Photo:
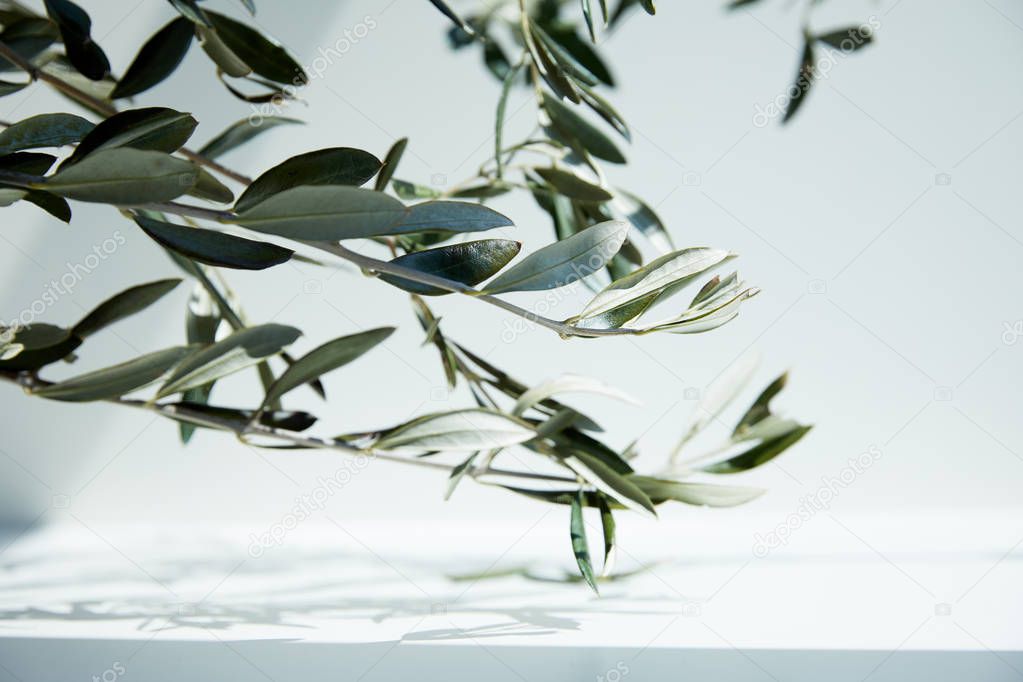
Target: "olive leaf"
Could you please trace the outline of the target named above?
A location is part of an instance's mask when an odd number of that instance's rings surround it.
[[[235,210],[241,212],[256,205],[267,198],[291,188],[301,186],[337,185],[360,186],[373,177],[381,167],[381,162],[373,155],[358,149],[344,147],[318,150],[293,157],[265,172],[252,182],[236,203]]]
[[[157,399],[203,385],[259,363],[266,358],[277,354],[301,335],[300,331],[292,327],[278,324],[266,324],[242,329],[207,347],[194,353],[178,365],[158,392]]]
[[[413,252],[393,259],[391,263],[402,267],[473,286],[493,276],[517,255],[521,247],[519,242],[501,239],[487,239],[461,243]],[[450,293],[443,289],[382,272],[380,278],[393,285],[412,293],[435,296]]]
[[[164,26],[143,45],[125,74],[120,80],[110,95],[112,99],[131,97],[146,91],[165,80],[180,65],[187,53],[195,36],[195,30],[191,21],[184,18],[177,18]]]
[[[610,397],[628,403],[639,405],[638,401],[626,393],[593,378],[574,374],[564,374],[556,378],[541,383],[522,393],[510,412],[518,417],[536,405],[543,402],[556,395],[567,393],[585,393]]]
[[[582,450],[573,452],[563,462],[576,473],[602,492],[616,499],[634,511],[644,511],[656,517],[656,511],[652,502],[643,490],[632,481],[629,475],[619,473],[598,458]]]
[[[729,507],[741,505],[758,498],[764,493],[764,489],[741,486],[730,486],[698,482],[672,480],[636,475],[631,475],[630,480],[642,489],[656,505],[671,500],[697,506],[718,507]]]
[[[165,279],[131,287],[107,299],[91,311],[71,329],[74,334],[83,339],[121,320],[144,310],[174,289],[182,281],[178,279]]]
[[[197,126],[197,121],[189,114],[162,107],[155,107],[123,111],[110,117],[100,123],[82,139],[75,151],[62,165],[61,169],[69,167],[96,151],[123,147],[172,153],[185,144]]]
[[[45,323],[34,323],[16,328],[13,335],[8,339],[11,329],[5,329],[4,337],[8,347],[13,346],[21,349],[15,354],[0,361],[0,369],[18,371],[37,370],[47,365],[67,357],[81,345],[83,339],[70,330]]]
[[[535,437],[536,433],[529,424],[497,411],[479,408],[437,413],[424,416],[388,431],[374,444],[374,448],[385,450],[408,449],[431,451],[466,451],[503,448],[525,442]]]
[[[581,152],[587,152],[595,157],[615,163],[625,163],[626,159],[614,143],[603,133],[572,108],[546,93],[543,93],[543,106],[551,120],[553,132],[566,143]]]
[[[382,164],[375,186],[376,191],[384,191],[394,174],[408,144],[408,138],[399,138],[392,146],[387,153]]]
[[[127,148],[117,148],[95,152],[68,168],[62,169],[56,174],[32,186],[70,199],[118,205],[135,205],[167,201],[188,192],[199,179],[198,168],[190,162],[160,152]]]
[[[60,113],[36,115],[15,123],[0,132],[0,155],[24,150],[77,144],[95,127],[93,123],[76,115]]]
[[[540,167],[531,169],[563,195],[569,198],[581,201],[594,202],[602,202],[611,200],[614,196],[609,191],[580,177],[576,174],[563,169],[551,167],[547,168]]]
[[[80,7],[69,0],[44,0],[47,12],[58,28],[69,60],[80,73],[87,78],[94,81],[102,80],[110,71],[110,64],[104,52],[91,36],[92,23],[88,14]]]
[[[51,399],[66,401],[92,401],[113,399],[142,388],[160,379],[175,365],[194,349],[186,347],[175,347],[151,353],[116,365],[77,376],[73,378],[35,390],[32,394]]]
[[[590,557],[582,510],[583,504],[583,494],[580,490],[572,499],[570,515],[570,537],[574,556],[581,574],[586,582],[595,593],[599,593]]]
[[[763,441],[739,454],[722,461],[702,467],[700,470],[708,473],[723,474],[739,473],[757,467],[770,461],[796,443],[813,428],[809,425],[805,426],[798,425],[782,435]]]
[[[275,83],[298,86],[308,82],[308,78],[301,66],[280,44],[272,40],[253,28],[219,13],[208,11],[204,12],[212,23],[217,35],[229,49],[257,74]]]
[[[254,230],[290,238],[311,241],[333,241],[386,234],[407,212],[402,202],[380,192],[340,185],[294,187],[272,196],[239,213],[232,221]]]
[[[497,277],[485,287],[485,293],[497,293],[509,291],[530,291],[550,289],[561,287],[600,271],[621,247],[628,233],[629,225],[622,221],[608,221],[590,227],[567,238],[544,247],[529,255]]]
[[[816,58],[812,40],[807,36],[805,42],[799,66],[794,84],[790,89],[791,94],[782,120],[783,124],[788,122],[797,112],[805,100],[815,79],[816,63]]]
[[[338,338],[322,345],[292,363],[288,368],[270,387],[263,401],[264,405],[273,404],[288,392],[325,374],[351,362],[381,343],[393,333],[394,328],[384,327]]]
[[[270,243],[255,241],[232,235],[204,229],[177,225],[137,215],[134,220],[146,234],[159,244],[192,260],[215,266],[248,270],[261,270],[289,261],[294,251]]]

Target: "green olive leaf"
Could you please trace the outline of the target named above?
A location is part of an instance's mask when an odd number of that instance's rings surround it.
[[[149,39],[142,47],[125,74],[111,93],[111,99],[117,99],[131,97],[146,91],[163,81],[175,71],[184,59],[195,36],[195,29],[191,21],[185,18],[178,18],[168,23]]]
[[[198,168],[190,162],[160,152],[127,148],[118,148],[94,152],[69,168],[62,169],[56,174],[33,186],[70,199],[118,205],[137,205],[171,200],[188,192],[199,179]]]
[[[83,339],[125,318],[142,311],[160,299],[176,287],[182,281],[179,279],[165,279],[131,287],[111,297],[92,310],[71,329],[74,334]]]
[[[273,244],[251,240],[221,232],[173,224],[137,215],[134,220],[146,234],[159,244],[192,260],[214,266],[248,270],[261,270],[289,261],[294,251]]]
[[[567,238],[549,245],[529,255],[497,277],[484,288],[488,294],[510,291],[531,291],[558,288],[579,280],[600,271],[622,246],[629,231],[629,224],[623,221],[607,221],[587,228]]]
[[[64,381],[33,391],[33,394],[49,399],[78,402],[114,399],[144,387],[159,380],[175,365],[195,349],[187,347],[174,347],[142,356],[123,363],[86,373]]]
[[[517,255],[522,245],[518,242],[501,239],[487,239],[467,242],[414,252],[394,259],[391,263],[413,270],[473,286],[493,276]],[[442,295],[450,292],[440,288],[422,284],[392,274],[380,273],[381,279],[404,290],[422,295]]]
[[[381,167],[381,162],[373,155],[358,149],[344,147],[318,150],[293,157],[267,171],[252,182],[236,203],[235,211],[242,212],[256,205],[269,197],[291,188],[303,186],[337,185],[360,186],[373,177]]]
[[[216,343],[194,353],[178,365],[158,392],[157,399],[192,388],[204,385],[258,363],[266,358],[280,353],[282,349],[296,340],[302,334],[298,329],[280,324],[266,324],[238,330]]]
[[[373,447],[384,450],[409,449],[431,451],[465,451],[497,449],[528,441],[537,435],[529,424],[500,412],[481,408],[438,413],[424,416],[385,432]]]
[[[293,362],[288,368],[270,387],[262,404],[266,405],[276,402],[289,391],[316,379],[355,360],[389,337],[395,328],[384,327],[338,338],[324,344]]]

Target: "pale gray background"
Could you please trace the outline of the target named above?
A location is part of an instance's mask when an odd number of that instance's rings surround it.
[[[576,401],[604,419],[616,445],[642,434],[643,460],[655,466],[681,432],[694,404],[683,391],[704,386],[733,359],[752,348],[765,357],[757,388],[788,367],[793,377],[778,406],[818,427],[782,460],[737,480],[771,489],[760,501],[729,513],[752,534],[769,530],[854,456],[876,445],[883,457],[833,502],[836,518],[867,510],[890,515],[953,507],[1019,513],[1023,442],[1018,400],[1023,344],[1002,341],[1005,328],[1023,317],[1018,295],[1023,251],[1018,190],[1023,124],[1023,7],[1011,0],[969,1],[826,2],[814,20],[821,30],[879,18],[876,46],[840,61],[790,126],[753,127],[754,104],[765,104],[788,87],[798,60],[798,12],[781,0],[767,1],[752,13],[724,13],[721,2],[663,3],[658,18],[635,14],[603,46],[622,87],[611,95],[635,130],[628,167],[608,169],[611,177],[654,203],[680,245],[713,245],[735,250],[744,276],[764,290],[730,326],[703,336],[563,342],[544,330],[531,330],[512,344],[501,343],[506,314],[468,300],[438,300],[449,333],[532,383],[564,371],[591,374],[643,398],[642,409],[603,401]],[[258,452],[222,435],[201,432],[188,449],[180,449],[173,424],[106,406],[70,406],[27,399],[11,386],[2,388],[1,513],[11,520],[47,522],[69,512],[85,524],[115,521],[239,522],[257,531],[275,522],[342,461],[332,454]],[[302,94],[308,101],[287,111],[310,125],[277,130],[226,161],[252,175],[295,153],[332,145],[355,145],[381,155],[399,135],[413,140],[399,176],[427,184],[460,181],[488,156],[498,85],[483,70],[477,53],[451,53],[444,42],[445,21],[425,2],[261,2],[258,22],[307,63],[369,15],[377,26]],[[469,402],[461,392],[445,403],[435,351],[419,348],[420,333],[403,294],[344,268],[337,272],[296,264],[257,274],[228,274],[254,320],[294,323],[307,331],[299,350],[359,329],[397,322],[402,330],[365,360],[328,377],[329,409],[302,391],[291,402],[319,411],[334,431],[393,423],[415,413]],[[177,274],[161,251],[109,208],[76,204],[73,226],[64,226],[28,205],[3,211],[2,309],[9,318],[41,294],[47,283],[119,229],[129,242],[47,313],[50,322],[71,322],[102,299],[136,282]],[[448,504],[441,501],[441,476],[376,462],[330,501],[330,517],[410,519],[481,519],[508,520],[529,527],[542,510],[533,502],[466,484]],[[204,141],[249,111],[214,82],[210,62],[194,47],[181,71],[138,102],[189,109],[202,121],[195,140]],[[78,368],[92,368],[183,339],[184,285],[149,313],[122,324],[85,347]],[[172,15],[165,2],[92,3],[97,34],[121,72],[143,39]],[[494,203],[517,222],[514,234],[532,250],[551,239],[550,227],[529,200],[521,198]],[[70,108],[40,87],[0,100],[0,118]],[[254,402],[256,383],[243,379],[217,388],[218,403]],[[534,114],[525,89],[513,94],[511,130],[529,129]],[[661,520],[684,547],[686,521],[706,513],[678,507]],[[582,295],[567,299],[554,316],[571,315]],[[69,497],[69,510],[51,510],[53,495]]]

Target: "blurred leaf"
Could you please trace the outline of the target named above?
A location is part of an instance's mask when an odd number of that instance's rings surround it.
[[[253,410],[220,407],[183,400],[178,402],[165,404],[177,412],[166,413],[167,416],[181,423],[200,428],[225,428],[221,425],[214,426],[209,423],[200,423],[202,419],[195,419],[192,415],[224,423],[233,430],[238,430],[249,424],[255,415]],[[273,410],[261,413],[258,422],[265,426],[297,432],[301,432],[311,427],[318,419],[308,412],[297,411]]]
[[[10,17],[0,17],[0,23],[4,24],[3,29],[0,33],[0,40],[14,52],[25,60],[32,61],[56,42],[59,38],[59,32],[55,24],[46,18],[24,14]],[[0,57],[0,71],[21,71],[18,67],[3,57]]]
[[[430,187],[395,178],[391,180],[391,186],[397,196],[403,200],[428,199],[435,199],[441,196],[442,193],[438,190]]]
[[[146,91],[163,81],[177,69],[187,53],[195,35],[195,30],[189,19],[179,18],[168,23],[147,41],[142,47],[132,63],[111,94],[112,99],[131,97]]]
[[[786,123],[794,116],[801,106],[810,90],[814,80],[815,64],[816,59],[812,41],[807,36],[795,82],[789,91],[790,97],[782,122]]]
[[[530,254],[500,275],[485,288],[485,293],[497,293],[509,291],[532,291],[558,288],[598,272],[619,249],[627,236],[629,225],[622,221],[607,221],[590,227],[567,238],[544,247]]]
[[[263,359],[276,354],[299,337],[302,332],[292,327],[276,324],[265,324],[236,331],[222,340],[191,355],[177,367],[159,391],[156,397],[160,398],[208,383],[259,363]]]
[[[276,83],[297,86],[307,83],[308,78],[301,66],[282,46],[249,26],[223,15],[210,11],[205,12],[212,22],[218,35],[231,51],[239,57],[257,74]]]
[[[573,552],[581,574],[587,583],[594,592],[599,594],[591,562],[582,511],[583,501],[583,492],[579,491],[571,504],[570,534]]]
[[[616,526],[611,508],[605,496],[601,495],[598,498],[598,505],[600,510],[602,531],[604,542],[604,558],[601,573],[602,577],[609,575],[613,565],[613,554],[615,546],[615,542]]]
[[[656,505],[665,501],[672,500],[691,505],[713,507],[730,507],[740,505],[756,499],[764,493],[763,489],[750,487],[728,486],[695,482],[668,480],[636,475],[629,478],[646,493]]]
[[[816,39],[835,49],[845,52],[853,52],[865,47],[873,42],[873,36],[869,26],[852,26],[815,36]]]
[[[631,132],[626,122],[619,112],[605,99],[589,88],[582,86],[580,89],[580,94],[583,102],[587,104],[590,108],[608,123],[627,141],[631,141]]]
[[[69,0],[45,0],[46,11],[58,27],[69,60],[80,73],[87,78],[94,81],[102,80],[110,71],[110,64],[104,52],[94,41],[90,35],[92,24],[88,14],[80,7]]]
[[[595,202],[602,202],[611,200],[613,196],[609,191],[597,185],[593,184],[573,173],[559,168],[543,167],[531,169],[563,195],[580,201]]]
[[[33,391],[33,394],[50,399],[66,401],[92,401],[113,399],[132,392],[157,381],[182,359],[193,350],[187,347],[175,347],[141,356],[132,360],[91,372]]]
[[[592,73],[569,52],[550,36],[538,25],[534,23],[531,27],[536,40],[540,41],[559,69],[569,76],[587,85],[596,85],[599,79]]]
[[[495,151],[496,173],[497,178],[503,177],[503,133],[507,103],[510,94],[511,88],[523,65],[520,63],[509,70],[504,79],[496,113],[495,128]]]
[[[615,163],[623,164],[627,161],[624,156],[607,136],[586,120],[575,110],[544,92],[543,99],[543,105],[551,120],[554,131],[567,144],[581,151],[583,150],[598,158]]]
[[[740,436],[742,432],[764,420],[771,414],[770,403],[773,399],[786,385],[789,373],[785,372],[778,377],[764,389],[737,424],[732,434],[733,438]]]
[[[499,412],[487,409],[466,409],[426,415],[388,431],[374,444],[374,448],[388,450],[407,448],[430,451],[468,451],[501,448],[521,443],[535,437],[535,431],[526,423]]]
[[[399,138],[392,146],[387,153],[384,160],[375,184],[376,191],[384,191],[387,187],[403,155],[408,143],[408,138]]]
[[[518,242],[501,239],[488,239],[461,243],[410,253],[391,260],[392,264],[473,286],[493,276],[517,255],[522,245]],[[394,286],[421,295],[439,295],[448,294],[446,290],[381,272],[380,278]]]
[[[449,499],[457,486],[472,466],[479,453],[477,452],[471,454],[468,458],[453,468],[447,482],[444,497],[445,501]]]
[[[656,517],[656,511],[650,499],[628,476],[619,473],[599,459],[586,452],[580,451],[575,451],[563,462],[570,468],[603,493],[611,496],[635,511],[645,511]]]
[[[23,150],[76,144],[94,128],[94,123],[75,115],[59,113],[36,115],[13,124],[0,132],[0,155]]]
[[[227,45],[216,30],[202,25],[197,25],[197,32],[201,48],[222,73],[233,78],[242,78],[248,76],[252,73],[252,68]],[[221,80],[235,96],[252,103],[261,103],[270,101],[270,95],[265,99],[250,98],[230,86],[221,77]]]
[[[131,287],[111,297],[92,310],[73,327],[72,332],[77,336],[83,339],[121,320],[144,310],[175,288],[182,281],[179,279],[164,279]]]
[[[88,155],[97,151],[118,148],[128,148],[172,153],[180,149],[190,137],[198,123],[191,115],[162,107],[125,110],[101,122],[87,135],[83,138],[74,152],[61,166],[62,170],[80,161]]]
[[[556,395],[567,393],[583,393],[606,396],[635,405],[640,403],[626,393],[593,378],[574,374],[564,374],[556,378],[541,383],[522,393],[517,400],[511,412],[516,416],[520,416],[536,405]]]
[[[195,261],[214,266],[248,270],[261,270],[289,261],[294,251],[270,243],[255,241],[224,233],[198,228],[177,225],[136,215],[135,221],[148,236],[164,247],[181,254]]]
[[[329,241],[394,234],[395,226],[409,212],[401,202],[381,192],[340,185],[294,187],[272,196],[244,211],[231,221],[257,231],[305,241]]]
[[[233,204],[235,199],[233,192],[228,187],[209,172],[200,166],[198,169],[198,177],[196,183],[188,193],[189,195],[217,203],[224,204]]]
[[[213,298],[201,283],[197,283],[189,298],[186,313],[186,338],[188,343],[204,346],[214,344],[216,335],[222,321],[220,311]],[[214,384],[211,383],[185,391],[182,396],[183,401],[206,404],[212,392]],[[187,445],[195,431],[197,425],[182,420],[179,424],[179,431],[182,444]],[[181,262],[187,262],[198,270],[198,266],[182,258]]]
[[[31,190],[26,192],[23,200],[32,203],[58,219],[66,223],[70,223],[72,215],[71,209],[68,203],[63,199],[41,190]]]
[[[34,187],[76,200],[127,206],[167,201],[184,194],[194,186],[198,178],[198,168],[190,162],[160,152],[127,148],[117,148],[94,152],[71,167],[62,170]]]
[[[169,0],[170,4],[185,18],[190,21],[202,26],[212,27],[210,20],[199,6],[196,0]]]
[[[548,36],[555,41],[581,66],[598,80],[611,87],[615,85],[614,79],[609,69],[591,44],[579,36],[573,26],[557,24],[544,26]]]
[[[663,253],[674,249],[673,241],[664,223],[652,208],[645,202],[637,196],[625,190],[615,189],[615,199],[611,207],[614,212],[619,213],[647,238],[655,248]]]
[[[459,28],[466,33],[472,36],[477,35],[472,26],[452,10],[446,3],[441,0],[429,0],[433,5]]]
[[[236,203],[235,211],[242,212],[256,205],[267,198],[291,188],[302,186],[340,185],[351,186],[360,186],[373,177],[381,167],[381,162],[373,155],[358,149],[343,147],[318,150],[293,157],[267,171],[252,182]]]
[[[233,124],[199,150],[198,154],[209,159],[215,159],[242,145],[259,135],[278,126],[293,124],[303,124],[303,122],[296,119],[276,116],[258,117],[259,125],[255,124],[251,118],[243,119]]]
[[[7,343],[21,347],[20,353],[0,362],[0,369],[18,371],[35,370],[67,357],[82,344],[82,339],[70,330],[43,323],[37,323],[18,327]]]
[[[0,97],[4,97],[18,92],[30,85],[31,85],[31,81],[23,83],[17,83],[0,80]]]
[[[338,338],[322,345],[295,361],[270,387],[264,400],[264,405],[276,402],[288,392],[354,360],[382,342],[393,333],[394,328],[384,327]]]
[[[811,430],[812,426],[799,426],[784,435],[764,441],[733,457],[701,468],[705,473],[724,474],[739,473],[759,466],[768,462],[796,443],[807,433]]]

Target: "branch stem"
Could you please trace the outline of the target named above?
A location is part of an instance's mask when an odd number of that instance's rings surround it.
[[[310,448],[338,451],[352,455],[364,455],[375,459],[446,472],[453,472],[454,466],[421,458],[411,458],[369,448],[361,448],[339,439],[327,439],[257,423],[250,423],[240,426],[235,422],[219,418],[181,405],[156,403],[134,399],[116,398],[104,401],[109,403],[151,412],[176,420],[184,420],[197,425],[233,433],[241,439],[252,437],[266,437],[281,442]],[[525,479],[540,481],[569,482],[575,480],[561,476],[488,467],[472,473],[473,478],[484,476]],[[30,394],[36,390],[53,384],[26,372],[17,373],[1,372],[0,378],[20,386]]]

